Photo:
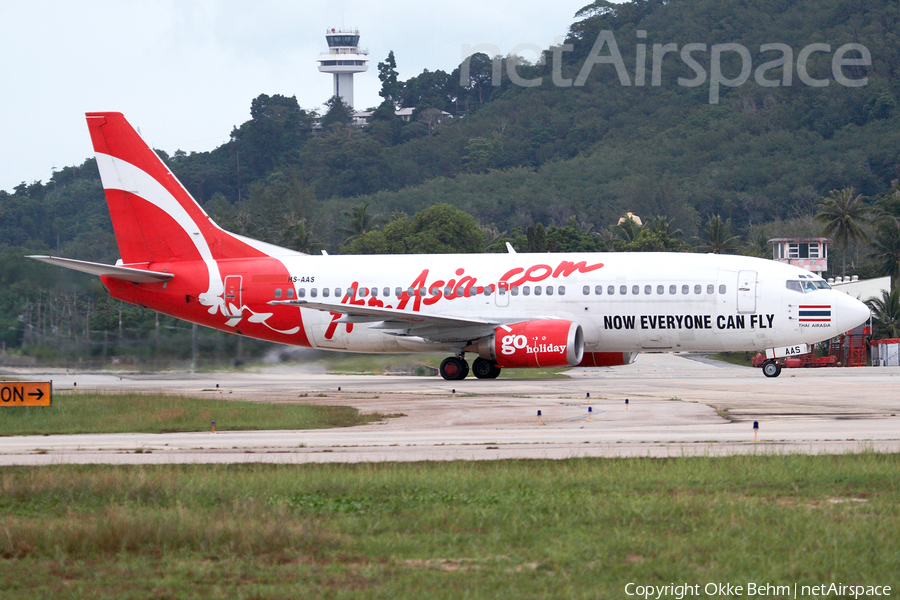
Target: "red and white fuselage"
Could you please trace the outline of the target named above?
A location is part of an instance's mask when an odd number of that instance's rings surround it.
[[[505,366],[588,365],[627,364],[640,351],[726,351],[757,350],[818,342],[849,330],[868,320],[868,308],[805,270],[767,260],[740,256],[662,253],[608,253],[348,256],[307,255],[226,232],[212,221],[119,113],[88,113],[87,118],[122,259],[115,267],[45,256],[39,259],[99,275],[113,297],[166,314],[227,332],[291,345],[355,352],[401,352],[444,351],[459,355],[474,353],[497,370]]]

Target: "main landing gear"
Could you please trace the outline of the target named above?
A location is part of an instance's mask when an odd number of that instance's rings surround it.
[[[466,378],[469,373],[469,364],[464,360],[463,355],[445,358],[442,362],[439,369],[441,376],[446,380],[461,380]],[[493,379],[498,377],[502,369],[494,363],[479,357],[473,361],[472,371],[478,379]]]

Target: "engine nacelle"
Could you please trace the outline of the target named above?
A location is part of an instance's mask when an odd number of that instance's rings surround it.
[[[633,363],[637,357],[637,353],[631,352],[585,352],[582,360],[578,366],[581,367],[600,367],[621,366]]]
[[[465,349],[478,353],[482,358],[495,362],[500,368],[515,367],[577,366],[582,360],[584,349],[583,332],[581,326],[570,321],[551,319],[530,321],[498,326],[493,334],[481,339]]]

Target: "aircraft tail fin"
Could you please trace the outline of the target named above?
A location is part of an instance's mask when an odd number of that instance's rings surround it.
[[[86,113],[87,121],[123,264],[142,264],[191,260],[207,260],[287,254],[294,252],[224,231],[211,219],[121,113],[113,112]]]

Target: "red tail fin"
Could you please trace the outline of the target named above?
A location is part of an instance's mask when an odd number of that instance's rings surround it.
[[[231,234],[218,227],[203,210],[166,166],[120,113],[87,113],[86,117],[122,260],[128,264],[282,255],[294,252]]]

